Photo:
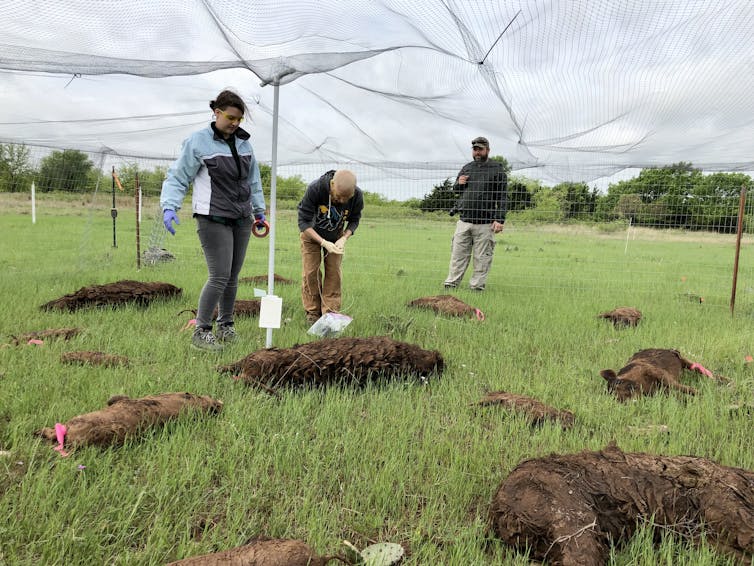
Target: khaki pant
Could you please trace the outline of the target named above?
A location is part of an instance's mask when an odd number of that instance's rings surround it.
[[[479,290],[484,289],[488,273],[491,266],[496,242],[494,233],[491,224],[473,224],[458,220],[452,241],[452,249],[449,272],[444,284],[453,287],[458,286],[463,277],[473,254],[473,272],[469,282],[470,288]]]
[[[305,233],[300,232],[302,263],[302,303],[308,317],[317,317],[328,312],[339,312],[341,307],[341,283],[342,277],[341,266],[343,255],[327,253],[315,240]],[[320,264],[324,262],[324,278],[320,270]]]

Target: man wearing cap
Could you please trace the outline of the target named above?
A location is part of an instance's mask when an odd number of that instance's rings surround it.
[[[446,289],[456,288],[462,279],[473,256],[473,271],[469,284],[472,290],[483,291],[492,261],[495,244],[495,234],[503,231],[506,213],[507,191],[507,178],[504,165],[497,161],[489,160],[489,141],[484,137],[478,137],[471,141],[473,161],[463,166],[453,187],[458,199],[450,214],[460,214],[452,240],[452,251],[448,275],[444,283]]]

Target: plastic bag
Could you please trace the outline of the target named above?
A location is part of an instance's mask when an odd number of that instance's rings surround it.
[[[341,313],[329,312],[320,317],[308,330],[307,333],[321,337],[328,337],[336,335],[349,325],[353,318]]]

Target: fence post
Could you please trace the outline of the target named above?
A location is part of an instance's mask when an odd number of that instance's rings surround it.
[[[31,188],[31,205],[32,211],[31,209],[32,217],[32,224],[36,224],[36,208],[35,189],[35,185],[34,181],[32,181]]]
[[[738,268],[740,252],[740,247],[743,229],[743,224],[746,194],[746,187],[742,185],[741,189],[738,215],[737,232],[735,254],[733,273],[732,291],[731,292],[730,307],[731,317],[734,313],[737,283]]]

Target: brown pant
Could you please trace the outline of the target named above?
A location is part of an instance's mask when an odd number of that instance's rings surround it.
[[[327,253],[315,240],[305,233],[300,232],[302,263],[302,300],[303,306],[308,316],[317,317],[328,312],[339,312],[341,305],[341,281],[342,277],[341,266],[343,255]],[[324,279],[320,270],[320,264],[324,262]]]

